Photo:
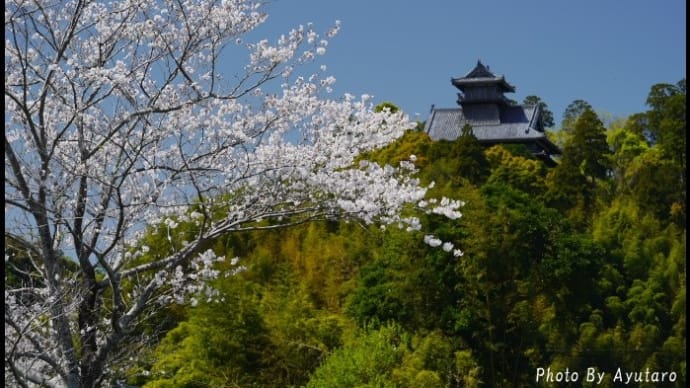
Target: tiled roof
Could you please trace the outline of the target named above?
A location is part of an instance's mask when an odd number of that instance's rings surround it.
[[[458,98],[459,108],[434,109],[425,124],[425,131],[434,140],[454,140],[460,136],[463,125],[470,124],[474,134],[481,143],[487,144],[510,143],[523,143],[536,155],[553,164],[550,155],[562,153],[558,147],[547,138],[540,122],[540,111],[538,106],[511,105],[503,93],[516,91],[514,87],[507,82],[503,76],[496,76],[478,60],[476,67],[463,77],[451,79],[452,84],[463,92]]]
[[[486,66],[482,64],[480,60],[478,60],[477,65],[464,76],[463,78],[494,78],[495,76]]]
[[[466,121],[460,108],[442,108],[433,110],[425,125],[425,132],[428,133],[432,140],[455,140],[460,134],[461,129]]]
[[[500,85],[504,91],[509,92],[515,92],[515,87],[507,82],[503,76],[499,77],[495,77],[489,78],[490,77],[474,78],[451,78],[451,83],[459,89],[463,91],[465,87],[469,85],[477,85],[490,83],[494,83]]]
[[[538,113],[538,107],[524,106],[514,106],[501,108],[500,123],[475,122],[464,115],[461,108],[442,108],[433,110],[425,125],[425,132],[429,134],[432,140],[455,140],[461,133],[462,128],[466,123],[472,126],[474,134],[480,142],[487,143],[536,142],[547,148],[549,153],[560,153],[557,147],[546,138],[545,133],[539,130],[536,124]]]
[[[505,91],[511,92],[515,92],[515,87],[511,85],[505,80],[504,76],[497,76],[491,72],[488,68],[478,61],[477,65],[463,77],[455,78],[451,78],[451,83],[460,89],[463,90],[466,85],[475,84],[496,83],[502,86]]]

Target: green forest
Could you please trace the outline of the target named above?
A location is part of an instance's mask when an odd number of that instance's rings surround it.
[[[422,131],[423,123],[391,145],[361,158],[392,165],[412,159],[424,184],[433,184],[427,198],[449,197],[466,202],[458,221],[408,208],[422,220],[426,230],[417,232],[328,219],[283,229],[227,235],[208,243],[215,253],[227,257],[214,284],[217,296],[200,295],[190,303],[155,310],[140,328],[145,344],[132,344],[139,356],[134,367],[125,364],[118,372],[131,385],[153,387],[457,387],[596,386],[686,386],[686,86],[684,81],[653,85],[646,100],[648,110],[605,124],[588,103],[578,100],[568,107],[561,127],[548,135],[564,151],[556,167],[550,167],[519,145],[481,146],[468,127],[456,141],[433,141]],[[183,241],[168,241],[163,225],[150,229],[143,241],[151,250],[139,260],[147,260]],[[437,236],[463,251],[462,257],[424,243],[425,234]],[[603,380],[587,381],[588,367],[595,376],[603,372]],[[546,374],[537,384],[539,368]],[[180,231],[192,227],[180,221]]]

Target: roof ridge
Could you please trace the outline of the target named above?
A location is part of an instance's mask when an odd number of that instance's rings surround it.
[[[534,104],[534,106],[532,110],[532,115],[530,119],[529,124],[527,131],[529,131],[529,129],[533,129],[539,132],[540,132],[536,126],[534,126],[535,121],[537,117],[538,117],[540,113],[540,109],[538,104]]]
[[[477,65],[471,70],[467,73],[461,78],[496,78],[496,75],[491,72],[488,67],[481,63],[481,60],[478,60]],[[477,75],[472,75],[475,74]]]

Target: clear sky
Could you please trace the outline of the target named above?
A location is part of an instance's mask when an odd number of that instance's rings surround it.
[[[675,83],[686,76],[686,0],[473,0],[426,0],[422,1],[364,0],[331,1],[321,0],[268,0],[265,10],[269,13],[269,20],[256,32],[270,41],[300,24],[313,22],[317,31],[326,31],[337,20],[341,21],[341,31],[330,43],[327,54],[319,59],[337,80],[335,93],[372,94],[376,102],[391,101],[412,116],[425,121],[432,103],[439,107],[455,107],[456,91],[449,79],[465,75],[479,59],[497,75],[503,75],[517,90],[510,98],[521,102],[526,95],[535,94],[545,100],[558,123],[567,105],[575,99],[585,99],[599,112],[606,112],[618,117],[646,110],[645,100],[651,86],[657,83]]]

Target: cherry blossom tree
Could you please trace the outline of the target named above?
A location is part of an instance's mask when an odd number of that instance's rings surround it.
[[[260,2],[237,0],[118,0],[108,1],[7,0],[5,8],[5,170],[6,234],[25,242],[23,249],[5,250],[6,267],[20,253],[29,265],[27,281],[5,287],[5,369],[7,385],[93,387],[112,379],[112,367],[131,355],[137,326],[157,308],[204,289],[205,281],[217,275],[213,264],[220,259],[204,246],[224,233],[279,227],[325,218],[352,218],[368,223],[390,224],[420,230],[419,219],[403,215],[407,204],[418,205],[427,192],[413,177],[413,163],[391,167],[356,160],[358,154],[386,145],[414,126],[402,112],[374,111],[370,97],[332,97],[333,78],[314,62],[322,55],[339,25],[320,35],[310,25],[300,26],[273,41],[244,42],[243,38],[267,19]],[[159,252],[154,260],[136,260],[149,248],[138,243],[149,225],[165,225],[173,241],[180,221],[194,224],[194,236],[172,252]],[[457,218],[460,201],[424,201],[426,211]],[[223,67],[241,54],[247,57],[236,70]]]

